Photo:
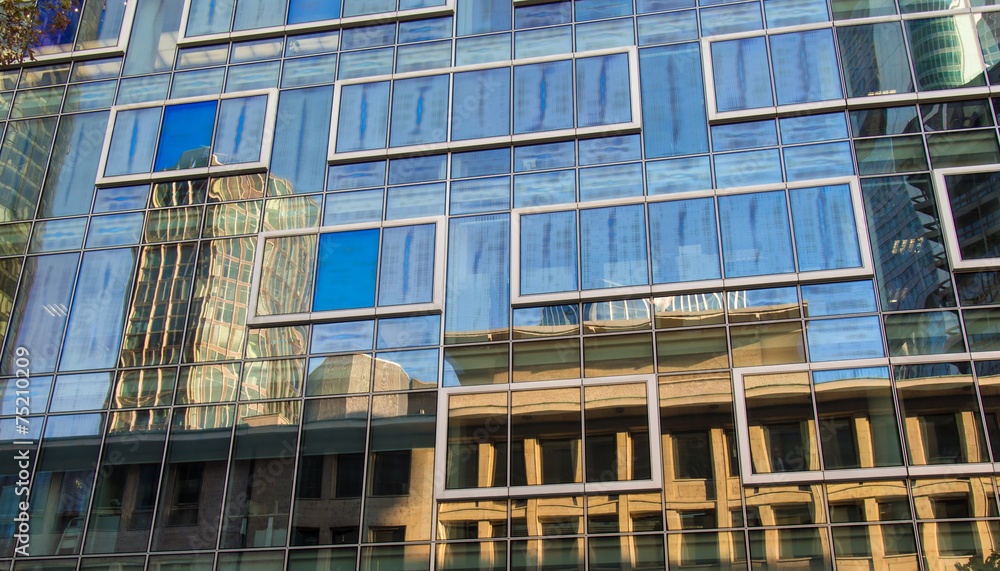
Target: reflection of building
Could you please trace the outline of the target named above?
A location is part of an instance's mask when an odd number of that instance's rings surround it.
[[[936,1],[730,2],[467,0],[335,1],[85,0],[76,29],[47,39],[42,61],[0,70],[0,414],[0,567],[23,571],[52,568],[429,571],[945,571],[1000,548],[1000,359],[1000,280],[992,231],[998,154],[996,8]],[[931,182],[945,164],[983,173],[956,175],[952,208],[969,265],[950,260]],[[14,535],[21,447],[30,447],[32,554],[16,554]],[[185,116],[206,140],[162,139],[165,108],[190,97],[215,106],[216,115]],[[110,123],[134,173],[100,177],[102,187],[90,195],[105,142],[81,117]],[[710,96],[721,68],[737,70],[741,84],[761,92],[761,107],[721,111]],[[120,353],[100,366],[72,371],[59,347],[95,347],[120,332]],[[19,435],[15,347],[31,342],[30,430]],[[89,299],[123,312],[120,324],[110,313],[94,344],[68,325]],[[252,91],[267,109],[257,126],[223,115],[224,102]],[[115,290],[100,272],[81,273],[87,255],[105,250],[126,266],[106,273],[136,276]],[[314,312],[316,297],[357,293],[368,301]],[[119,39],[110,28],[119,19],[132,27]],[[168,146],[171,168],[153,170]],[[604,123],[619,112],[630,122]]]

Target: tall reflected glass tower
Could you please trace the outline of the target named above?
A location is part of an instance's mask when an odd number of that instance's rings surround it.
[[[32,61],[0,70],[0,570],[308,571],[950,571],[1000,553],[1000,7],[984,0],[83,0],[66,30],[43,37]]]

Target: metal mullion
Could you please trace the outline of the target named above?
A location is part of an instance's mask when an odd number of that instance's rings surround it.
[[[356,568],[360,569],[362,558],[362,550],[367,547],[371,547],[372,543],[366,540],[366,529],[365,520],[369,487],[371,484],[369,460],[371,456],[371,436],[372,414],[374,403],[374,396],[371,391],[371,386],[366,395],[368,402],[368,414],[366,420],[366,430],[362,480],[362,492],[359,507],[358,546],[356,554]],[[371,366],[374,369],[374,358]],[[433,538],[433,530],[431,532]]]

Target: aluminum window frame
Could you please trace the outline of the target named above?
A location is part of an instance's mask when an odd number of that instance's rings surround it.
[[[724,290],[757,287],[831,279],[836,280],[863,278],[874,279],[874,265],[859,178],[852,176],[722,189],[682,192],[671,194],[517,208],[511,209],[510,282],[512,307],[527,306],[561,301],[572,302],[588,301],[612,296],[617,297],[644,296],[680,293],[707,289]],[[787,191],[802,188],[810,188],[848,184],[854,213],[856,234],[862,266],[852,268],[771,274],[755,276],[643,285],[537,294],[522,294],[520,290],[521,216],[534,214],[585,210],[598,208],[641,204],[645,205],[696,198],[711,198],[780,190]],[[646,222],[647,265],[652,261],[647,209]],[[786,204],[794,254],[794,230],[790,206]],[[724,275],[723,269],[724,257],[721,237],[719,233],[720,275]],[[579,227],[577,228],[578,274],[580,269]],[[652,283],[652,271],[648,275]],[[719,215],[716,207],[716,221]]]
[[[444,5],[345,17],[294,24],[285,24],[247,30],[233,31],[230,26],[230,31],[196,36],[186,36],[187,26],[192,0],[185,0],[182,11],[177,43],[178,48],[213,44],[221,42],[269,38],[278,36],[327,31],[376,24],[395,23],[401,21],[455,15],[457,0],[445,0]],[[287,4],[283,20],[287,22]]]
[[[282,230],[257,233],[249,302],[247,310],[247,326],[295,325],[325,320],[355,319],[394,316],[408,316],[418,314],[443,314],[447,249],[447,217],[443,216],[426,217],[344,225],[315,227],[308,229]],[[258,315],[256,311],[259,296],[265,245],[267,239],[300,236],[318,236],[322,234],[337,233],[360,230],[415,226],[435,224],[434,264],[431,302],[388,306],[374,305],[370,307],[270,315]],[[317,255],[310,270],[313,280],[310,300],[315,293]],[[380,238],[378,259],[375,266],[380,268],[382,257],[382,243]],[[377,294],[380,281],[375,284]]]
[[[932,191],[938,203],[939,213],[944,244],[952,270],[974,270],[995,268],[1000,266],[1000,257],[973,259],[965,259],[962,255],[949,194],[946,184],[946,177],[954,175],[988,173],[995,173],[1000,174],[1000,164],[994,164],[954,167],[935,169],[931,170]]]
[[[659,396],[657,374],[651,374],[538,381],[461,387],[440,386],[437,390],[437,423],[435,428],[434,493],[434,502],[469,499],[506,498],[512,499],[546,496],[577,495],[588,495],[608,493],[651,492],[660,493],[663,484]],[[447,470],[449,402],[452,395],[465,395],[489,393],[507,395],[507,441],[510,442],[510,394],[515,391],[560,388],[576,388],[583,389],[590,386],[600,386],[646,383],[647,412],[648,417],[651,475],[650,480],[624,480],[612,482],[586,482],[586,470],[580,483],[511,486],[508,479],[507,485],[485,488],[445,489],[445,475]],[[586,439],[585,405],[581,401],[581,438]],[[584,464],[586,453],[585,446],[581,439],[581,468]],[[510,461],[506,469],[510,470]]]
[[[98,188],[141,183],[151,183],[201,177],[264,172],[269,170],[277,116],[278,98],[278,88],[227,93],[215,95],[163,100],[116,106],[111,108],[107,127],[103,138],[97,178],[95,184]],[[152,154],[154,162],[158,149],[163,122],[163,109],[168,106],[209,101],[221,102],[227,100],[256,97],[264,94],[266,101],[262,137],[258,161],[251,162],[159,171],[154,171],[151,163],[150,172],[119,175],[105,175],[113,134],[118,113],[125,111],[156,108],[161,109],[161,116],[156,134],[156,145]],[[212,130],[212,144],[214,149],[219,113],[217,108]]]
[[[365,160],[424,155],[442,152],[480,149],[484,147],[504,146],[555,141],[598,135],[605,136],[632,134],[641,132],[642,125],[641,96],[639,83],[638,46],[630,46],[529,58],[503,60],[494,62],[348,79],[335,82],[328,149],[328,165]],[[617,54],[626,54],[628,63],[631,115],[631,121],[613,124],[577,127],[532,133],[512,134],[493,137],[456,140],[451,140],[451,126],[454,103],[454,73],[510,68],[525,65],[563,61],[573,61],[574,125],[577,121],[576,112],[576,60]],[[443,142],[426,143],[389,148],[387,139],[385,148],[343,152],[336,152],[337,137],[342,89],[346,86],[435,76],[448,76],[448,107],[446,120],[447,140]],[[386,135],[391,131],[391,111]],[[514,97],[512,81],[511,86],[511,103]],[[391,85],[389,104],[391,110],[392,98]],[[513,106],[510,111],[513,118]]]

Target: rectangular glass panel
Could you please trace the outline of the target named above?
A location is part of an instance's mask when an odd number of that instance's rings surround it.
[[[461,140],[506,135],[510,134],[510,73],[508,67],[454,74],[453,101],[451,124],[451,140]]]
[[[653,283],[669,283],[721,278],[718,232],[716,228],[715,205],[711,198],[691,200],[649,203],[650,230],[653,276]]]
[[[447,137],[447,114],[449,94],[449,77],[445,75],[422,78],[414,78],[394,81],[392,99],[389,141],[389,147],[396,147],[446,141]]]
[[[507,345],[498,345],[494,344],[463,347],[454,347],[445,350],[444,363],[444,386],[469,386],[489,384],[504,384],[509,382],[509,349]]]
[[[260,148],[263,136],[264,124],[264,115],[268,96],[261,95],[247,98],[229,99],[221,101],[213,155],[213,163],[228,164],[255,162],[260,159]]]
[[[580,378],[580,345],[578,339],[573,339],[537,341],[513,345],[513,382],[524,382]]]
[[[577,236],[576,211],[528,215],[521,216],[521,276],[520,289],[522,295],[563,291],[574,291],[578,289],[577,263]]]
[[[631,118],[631,100],[628,61],[626,54],[610,55],[576,60],[576,88],[577,126],[582,127],[629,122]],[[631,36],[631,22],[629,21],[628,29]]]
[[[753,375],[744,377],[752,460],[754,473],[768,473],[816,470],[820,468],[816,427],[812,405],[812,393],[807,373],[787,373],[785,374]],[[795,523],[812,523],[810,520]]]
[[[586,337],[584,341],[584,377],[596,377],[653,373],[653,351],[651,334],[629,334],[625,335]]]
[[[719,204],[724,262],[726,277],[736,277],[793,272],[794,266],[785,196],[782,191],[719,197]]]
[[[373,306],[375,302],[375,275],[379,244],[379,229],[373,229],[319,235],[319,261],[316,271],[316,291],[313,303],[313,311],[323,311]]]
[[[508,335],[509,319],[509,216],[504,214],[451,219],[449,225],[448,268],[446,290],[445,342],[496,340],[506,339]]]
[[[436,224],[427,224],[418,226],[394,227],[384,229],[379,284],[378,306],[386,306],[428,302],[432,301],[434,284],[435,232]]]
[[[364,446],[368,413],[368,397],[351,397],[305,401],[297,480],[294,494],[291,545],[317,544],[326,545],[358,541],[364,474]],[[351,566],[355,564],[354,553],[352,549]]]
[[[712,42],[711,46],[717,110],[721,112],[758,108],[774,105],[765,41],[763,37]]]
[[[510,485],[514,486],[582,482],[581,411],[580,388],[564,388],[529,391],[514,391],[511,395],[511,476]],[[579,511],[582,517],[582,504]]]
[[[734,327],[730,329],[733,367],[739,367],[805,362],[805,351],[802,335],[802,326],[798,323],[775,323]]]
[[[337,139],[337,152],[345,152],[385,147],[388,124],[389,82],[362,84],[345,86],[341,92],[340,110]]]
[[[570,128],[574,127],[573,112],[572,65],[570,60],[514,67],[514,133],[517,134]]]
[[[633,384],[584,387],[584,412],[586,455],[586,481],[591,482],[603,482],[651,479],[651,467],[649,443],[649,429],[646,384]]]
[[[903,463],[891,385],[885,368],[814,371],[813,378],[824,465],[826,469],[841,469],[898,466]]]
[[[642,205],[580,210],[581,250],[590,254],[583,259],[582,272],[582,289],[598,289],[648,284],[647,253],[645,219]]]
[[[449,410],[445,488],[450,489],[505,486],[507,477],[507,392],[497,393],[454,395],[449,398]],[[457,527],[449,521],[450,517],[442,518],[439,512],[439,521],[447,522],[439,528],[450,536]],[[506,526],[506,502],[496,502],[503,506],[503,525]]]
[[[164,110],[163,123],[161,128],[154,167],[155,171],[202,166],[209,166],[209,153],[215,121],[217,102],[213,101],[170,106]]]

